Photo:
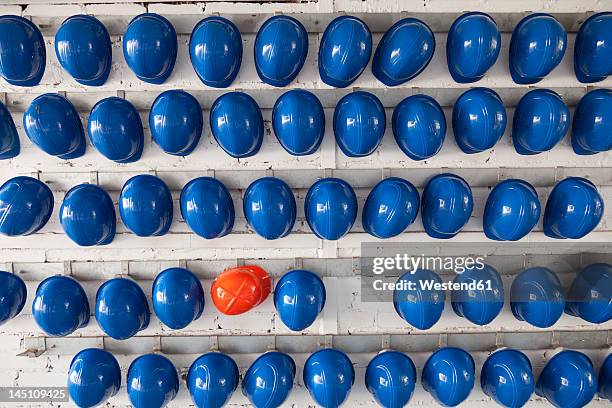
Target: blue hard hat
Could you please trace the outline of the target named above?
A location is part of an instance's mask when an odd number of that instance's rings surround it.
[[[592,83],[602,81],[608,76],[612,74],[612,12],[602,12],[591,16],[581,25],[576,38],[574,49],[574,70],[577,78],[580,82],[587,83]]]
[[[450,173],[446,173],[435,176],[429,180],[422,194],[421,211],[422,220],[426,233],[430,236],[435,238],[446,239],[454,237],[465,225],[469,220],[473,211],[474,201],[471,189],[465,180],[458,176]]]
[[[328,85],[338,88],[345,88],[355,81],[364,70],[370,58],[372,49],[372,35],[367,25],[357,17],[347,15],[338,17],[331,22],[324,31],[321,41],[318,54],[318,67],[321,80]]]
[[[239,373],[237,365],[232,358],[225,354],[217,352],[209,352],[197,358],[192,364],[189,369],[186,380],[189,393],[195,406],[199,408],[220,408],[226,404],[237,387],[239,382]]]
[[[0,326],[18,315],[22,310],[25,304],[27,297],[27,289],[25,284],[21,278],[15,274],[3,271],[0,271]]]
[[[281,406],[288,396],[292,389],[296,370],[296,366],[294,361],[288,354],[272,351],[261,355],[253,362],[244,375],[242,382],[242,392],[249,400],[255,408],[275,408]]]
[[[571,141],[574,152],[581,155],[587,155],[612,150],[612,90],[606,89],[597,89],[587,93],[582,97],[575,110],[572,125],[572,134]]]
[[[343,153],[349,157],[363,157],[372,154],[377,148],[382,140],[386,126],[386,117],[384,108],[378,98],[374,95],[367,92],[357,91],[345,95],[338,103],[335,108],[333,122],[333,128],[336,141]]]
[[[335,349],[327,348],[318,351],[310,355],[304,364],[303,373],[303,381],[310,394],[316,403],[326,408],[337,408],[345,401],[349,394],[354,383],[355,377],[355,372],[351,361],[347,355],[340,351]]]
[[[557,93],[547,89],[537,89],[529,92],[522,97],[514,113],[512,129],[512,140],[517,153],[524,155],[532,155],[550,150],[562,140],[568,131],[570,122],[570,113],[568,107]]]
[[[377,79],[387,86],[394,86],[402,84],[417,76],[425,69],[432,59],[436,45],[434,35],[428,25],[416,18],[406,18],[397,22],[385,32],[376,49],[372,62],[372,72]]]
[[[30,141],[46,153],[66,160],[80,157],[85,153],[86,145],[84,131],[79,115],[69,100],[58,94],[47,93],[36,97],[25,111],[23,117],[23,124],[25,132]]]
[[[163,408],[176,397],[179,389],[179,381],[176,369],[172,362],[167,358],[161,355],[155,354],[145,354],[135,359],[131,364],[128,370],[127,377],[127,391],[131,404],[136,408]]]
[[[326,290],[323,282],[320,277],[310,271],[302,270],[292,270],[283,275],[276,285],[274,292],[274,302],[276,310],[282,322],[292,331],[301,331],[311,326],[325,305],[326,299]]]
[[[392,127],[394,136],[397,143],[401,150],[410,158],[414,160],[424,160],[437,154],[442,147],[445,138],[446,130],[446,121],[444,113],[441,107],[434,99],[429,96],[420,94],[408,97],[401,101],[394,109],[392,119]]]
[[[483,365],[480,377],[481,387],[484,393],[500,405],[509,408],[519,408],[525,405],[530,398],[534,391],[535,386],[531,363],[525,354],[517,350],[511,349],[503,349],[493,352],[487,359]]]
[[[168,231],[172,222],[173,216],[173,200],[170,191],[164,182],[159,177],[143,174],[130,178],[124,185],[121,191],[119,199],[119,210],[121,218],[126,227],[138,236],[158,236],[165,235]]]
[[[155,313],[161,322],[172,329],[182,329],[201,316],[205,304],[203,288],[199,280],[193,273],[186,269],[180,268],[168,268],[158,274],[153,283],[152,290],[152,303]]]
[[[604,361],[600,369],[598,380],[598,394],[600,398],[607,399],[612,402],[612,354],[609,354]]]
[[[119,391],[121,383],[121,372],[119,364],[112,354],[102,349],[89,348],[80,351],[72,360],[69,368],[67,384],[68,392],[71,399],[78,407],[85,408],[95,407],[104,403],[111,397],[115,396]]]
[[[20,176],[10,179],[0,186],[0,233],[4,235],[11,236],[30,235],[40,230],[48,221],[52,213],[54,206],[54,200],[53,195],[49,187],[44,183],[36,179],[25,176]]]
[[[538,378],[535,391],[538,396],[545,398],[554,406],[558,408],[579,408],[588,404],[593,398],[597,390],[597,383],[595,371],[591,361],[587,356],[580,352],[572,350],[563,350],[549,360]]]
[[[0,77],[4,78],[10,85],[23,86],[28,87],[38,85],[44,73],[46,64],[46,54],[45,41],[38,27],[29,20],[20,16],[10,15],[0,16],[0,48],[2,51],[0,54]]]
[[[254,46],[254,57],[256,70],[261,80],[270,85],[278,87],[284,87],[294,80],[304,65],[308,52],[308,35],[304,26],[292,16],[277,15],[270,18],[262,25],[257,34]]]
[[[337,240],[347,234],[352,227],[356,219],[358,205],[356,195],[352,188],[346,181],[336,178],[325,178],[317,181],[309,189],[305,199],[305,214],[308,225],[316,236],[322,239],[331,240]]]
[[[454,104],[452,115],[452,125],[456,143],[464,153],[470,154],[482,152],[492,148],[501,138],[505,132],[507,119],[502,100],[496,92],[487,88],[472,88],[461,95]]]
[[[231,195],[225,186],[219,181],[210,177],[200,177],[192,180],[184,186],[180,198],[181,213],[190,229],[203,238],[210,239],[223,237],[231,232],[234,224],[235,215],[234,210],[234,206]]]
[[[282,147],[290,154],[296,156],[300,156],[313,154],[320,146],[325,133],[325,114],[321,103],[317,97],[310,92],[305,90],[294,89],[285,93],[279,97],[274,106],[272,114],[272,127],[277,138]]]
[[[516,241],[527,235],[535,226],[540,218],[541,206],[536,191],[531,184],[523,180],[517,179],[508,179],[497,184],[490,193],[485,206],[483,218],[483,228],[486,236],[490,239],[502,241]]]
[[[509,51],[509,68],[513,81],[518,84],[533,84],[539,82],[555,68],[562,61],[567,45],[567,36],[565,28],[551,15],[543,13],[535,13],[527,16],[518,23],[512,34]]]
[[[561,239],[579,239],[591,232],[599,223],[603,215],[604,209],[603,199],[592,182],[586,179],[578,177],[568,177],[555,185],[548,198],[546,205],[543,224],[545,234],[550,237]]]
[[[233,158],[247,158],[256,154],[262,146],[264,130],[263,119],[260,108],[252,97],[242,92],[229,92],[216,99],[210,111],[210,124],[213,136],[222,149]]]
[[[444,290],[429,288],[422,285],[423,281],[427,284],[443,283],[441,279],[435,272],[425,269],[416,269],[416,270],[404,273],[397,281],[393,296],[394,307],[399,316],[401,317],[412,326],[420,330],[426,330],[430,328],[438,322],[444,309],[446,295]]]
[[[296,217],[296,202],[291,188],[283,181],[274,177],[266,177],[253,181],[245,191],[243,201],[243,211],[248,224],[259,235],[268,240],[272,240],[284,237],[290,233],[294,225]]]
[[[190,94],[180,90],[170,90],[160,94],[155,100],[151,108],[149,116],[149,126],[153,141],[165,152],[173,155],[182,156],[189,155],[197,147],[203,128],[203,118],[202,109],[197,99]]]
[[[111,243],[115,235],[116,229],[116,215],[113,202],[108,193],[98,186],[90,184],[81,184],[72,188],[67,192],[61,205],[59,217],[60,223],[68,237],[80,246],[105,245]]]
[[[99,288],[96,295],[95,313],[95,317],[100,327],[106,334],[114,339],[123,340],[131,337],[148,326],[150,319],[150,313],[147,299],[143,291],[138,284],[131,280],[126,278],[114,278],[103,283]]]
[[[596,263],[588,266],[578,273],[573,282],[567,294],[567,300],[565,310],[568,314],[579,317],[591,323],[599,324],[609,322],[612,318],[612,265],[605,263]]]
[[[512,282],[510,297],[511,301],[511,309],[514,316],[519,320],[524,321],[538,328],[545,328],[550,327],[556,323],[563,313],[565,303],[565,299],[560,281],[557,275],[549,269],[544,267],[534,267],[521,272]]]
[[[20,152],[20,142],[18,133],[14,122],[10,113],[3,103],[0,102],[0,160],[10,159],[16,157]]]
[[[55,51],[60,64],[78,83],[88,86],[101,86],[107,81],[112,65],[112,48],[109,34],[104,24],[94,17],[87,15],[74,15],[64,21],[55,35]]]
[[[234,81],[239,72],[242,60],[243,48],[241,35],[239,29],[230,21],[220,16],[212,16],[201,20],[193,30],[190,38],[189,45],[191,63],[201,81],[208,86],[218,88],[226,88]]]
[[[402,408],[407,405],[415,389],[416,379],[416,371],[413,361],[405,354],[397,351],[389,350],[380,353],[369,361],[365,374],[365,385],[369,392],[372,393],[377,403],[384,408]]]
[[[474,361],[470,354],[461,349],[452,347],[446,347],[437,350],[429,357],[423,369],[421,381],[424,389],[432,395],[437,402],[444,406],[456,406],[465,400],[469,395],[473,388],[475,380],[475,366]]]
[[[494,320],[502,310],[504,302],[504,288],[502,280],[498,272],[491,266],[485,264],[481,269],[475,266],[466,267],[464,272],[455,276],[453,282],[462,285],[473,285],[467,289],[451,290],[451,301],[452,307],[456,314],[467,319],[474,324],[483,326],[488,324]]]
[[[98,101],[93,107],[88,120],[88,135],[95,148],[104,156],[110,160],[120,163],[130,163],[138,161],[142,154],[144,143],[144,135],[142,123],[138,112],[132,104],[123,98],[115,97],[110,97]]]
[[[448,31],[446,47],[446,53],[449,72],[455,81],[461,83],[468,83],[475,82],[483,78],[486,73],[496,62],[501,48],[501,36],[497,25],[493,18],[482,12],[469,12],[458,17],[453,23]]]
[[[76,330],[87,326],[90,318],[90,308],[87,296],[81,285],[73,278],[66,276],[51,276],[42,281],[38,287],[32,305],[32,314],[38,326],[47,334],[51,336],[65,336],[71,334]]]
[[[160,15],[152,13],[143,13],[131,20],[123,37],[123,55],[128,66],[140,80],[154,84],[161,84],[166,81],[171,74],[175,64],[178,48],[177,35],[173,26],[167,19]]]
[[[417,214],[419,210],[420,202],[418,190],[409,182],[401,178],[395,177],[391,177],[381,181],[375,185],[369,194],[365,202],[362,213],[362,224],[365,231],[378,238],[388,238],[396,236],[400,234],[410,225],[415,221]]]

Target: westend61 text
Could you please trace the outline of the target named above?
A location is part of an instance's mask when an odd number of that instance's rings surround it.
[[[381,291],[399,291],[428,290],[444,291],[448,290],[453,291],[473,291],[492,290],[492,285],[490,280],[481,280],[461,283],[449,281],[450,282],[440,282],[433,280],[421,280],[417,282],[401,280],[397,282],[385,282],[382,280],[373,280],[373,286],[374,290]]]

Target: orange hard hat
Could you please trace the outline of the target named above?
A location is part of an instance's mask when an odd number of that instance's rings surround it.
[[[250,265],[231,268],[224,271],[213,281],[211,289],[211,295],[213,303],[220,312],[229,315],[236,315],[244,313],[255,307],[264,301],[270,293],[271,289],[271,282],[268,273],[263,269],[257,266]]]

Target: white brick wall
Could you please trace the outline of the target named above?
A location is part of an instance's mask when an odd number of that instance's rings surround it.
[[[478,1],[333,0],[226,3],[222,1],[198,2],[141,0],[137,1],[95,0],[2,0],[0,14],[23,14],[41,27],[47,42],[47,69],[40,85],[27,90],[0,82],[0,97],[12,112],[20,134],[22,152],[17,158],[0,162],[0,182],[20,174],[32,174],[51,185],[57,206],[49,224],[32,237],[0,238],[0,263],[26,280],[30,297],[22,315],[0,328],[0,385],[64,385],[71,356],[84,347],[105,347],[118,357],[124,374],[134,356],[155,350],[166,353],[182,373],[199,354],[215,346],[232,354],[243,372],[258,353],[274,347],[291,352],[298,365],[297,383],[286,406],[305,407],[313,404],[301,382],[301,366],[308,354],[320,346],[333,345],[349,352],[356,366],[357,380],[347,406],[362,407],[374,405],[362,382],[365,366],[375,351],[388,346],[408,352],[420,370],[429,352],[439,345],[456,345],[473,350],[478,372],[489,350],[505,345],[527,350],[537,374],[554,347],[584,348],[598,367],[611,343],[612,323],[593,325],[566,315],[551,329],[539,330],[513,319],[507,303],[501,315],[488,326],[478,327],[456,316],[447,303],[442,319],[429,331],[413,333],[395,313],[391,304],[361,302],[358,278],[360,243],[377,241],[362,230],[359,216],[351,233],[336,243],[321,241],[310,232],[303,215],[303,200],[309,186],[319,177],[331,175],[347,179],[356,189],[361,207],[371,187],[384,176],[401,176],[422,188],[428,177],[449,170],[466,178],[475,192],[475,213],[463,232],[447,244],[431,239],[424,233],[420,218],[405,233],[391,241],[413,243],[415,253],[489,253],[503,275],[507,297],[512,277],[524,267],[546,264],[559,273],[567,286],[577,268],[597,260],[609,260],[612,226],[612,152],[589,156],[574,155],[567,136],[553,151],[532,157],[516,155],[509,136],[514,106],[531,87],[514,85],[507,69],[510,32],[521,16],[536,11],[553,12],[570,31],[568,50],[562,63],[536,87],[551,88],[562,95],[572,110],[581,96],[594,87],[612,87],[612,78],[588,87],[574,78],[572,62],[575,31],[591,12],[610,9],[610,2],[562,0]],[[36,285],[52,274],[69,274],[82,281],[92,304],[99,282],[123,274],[137,279],[149,297],[152,279],[164,268],[181,265],[200,276],[207,294],[204,316],[183,330],[174,331],[162,326],[153,314],[150,327],[123,343],[104,336],[93,318],[89,326],[63,339],[46,338],[32,320],[30,308]],[[357,14],[372,27],[375,45],[387,27],[404,16],[422,17],[436,32],[437,48],[432,62],[421,75],[400,87],[386,88],[371,75],[370,66],[349,90],[334,89],[319,81],[316,56],[321,33],[331,18],[343,13]],[[123,166],[104,159],[90,144],[84,157],[67,162],[46,155],[27,141],[21,123],[23,112],[33,98],[44,92],[65,92],[81,114],[84,125],[95,101],[113,95],[122,95],[140,110],[147,137],[141,161]],[[474,155],[463,155],[454,142],[449,115],[455,98],[471,86],[453,83],[446,67],[445,33],[453,19],[467,9],[491,12],[504,32],[500,59],[478,85],[495,89],[504,100],[508,113],[508,131],[492,151]],[[482,235],[482,211],[489,189],[500,180],[512,177],[524,178],[535,185],[543,205],[553,184],[569,175],[585,176],[598,185],[608,207],[599,228],[579,242],[559,242],[543,236],[540,225],[519,244],[491,243]],[[66,190],[77,183],[96,182],[109,191],[115,202],[123,182],[138,173],[155,173],[168,183],[175,198],[175,218],[168,235],[154,238],[136,238],[119,221],[117,237],[110,246],[80,249],[63,234],[56,215]],[[300,337],[287,330],[276,316],[271,298],[247,315],[232,317],[217,314],[208,295],[211,280],[224,268],[245,262],[261,265],[276,279],[287,270],[300,266],[323,275],[329,297],[322,316]],[[53,51],[53,34],[65,17],[80,13],[94,14],[104,22],[113,36],[113,68],[107,84],[98,88],[81,87],[61,69]],[[284,90],[262,84],[255,71],[252,53],[254,34],[261,23],[274,13],[289,13],[303,21],[311,35],[308,59],[297,80]],[[188,34],[201,17],[218,13],[235,21],[243,32],[244,56],[240,74],[230,89],[220,91],[203,86],[188,61]],[[173,73],[166,83],[157,87],[138,80],[123,61],[120,36],[131,18],[145,11],[162,13],[173,22],[179,34],[179,56]],[[262,108],[267,130],[262,150],[252,158],[235,160],[223,153],[209,133],[208,110],[217,96],[229,90],[242,90],[253,96]],[[311,89],[326,107],[327,131],[321,149],[311,156],[298,158],[288,155],[278,144],[269,124],[271,109],[276,99],[289,88]],[[180,88],[192,93],[204,107],[205,129],[196,151],[186,158],[167,155],[152,143],[148,128],[148,108],[162,90]],[[371,156],[350,160],[337,149],[331,128],[334,105],[342,96],[357,88],[377,94],[387,109],[388,130],[379,149]],[[447,137],[441,153],[425,162],[412,162],[395,146],[390,121],[393,107],[404,98],[419,92],[434,96],[445,108],[448,121]],[[200,175],[215,175],[228,186],[234,199],[237,216],[233,234],[209,242],[192,234],[181,218],[177,198],[184,183]],[[253,180],[268,174],[282,178],[295,190],[299,216],[291,236],[271,242],[254,235],[248,228],[242,213],[241,193]],[[477,384],[465,406],[482,407],[492,404]],[[431,405],[432,400],[418,383],[412,404]],[[183,381],[174,407],[191,403]],[[118,407],[129,404],[124,388],[109,404]],[[238,389],[230,405],[248,405]],[[30,356],[43,352],[39,357],[16,356],[29,349]],[[547,405],[535,397],[530,406]]]

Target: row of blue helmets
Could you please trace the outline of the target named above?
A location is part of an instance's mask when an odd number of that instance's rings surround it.
[[[517,84],[535,84],[550,73],[563,59],[567,46],[567,34],[562,24],[550,14],[536,13],[524,17],[514,29],[509,46],[509,67],[512,78]],[[93,16],[75,15],[65,20],[55,35],[55,52],[61,66],[79,83],[88,86],[101,86],[108,80],[112,64],[112,49],[110,36],[104,25]],[[417,18],[405,18],[394,24],[383,36],[375,50],[372,65],[372,74],[386,86],[400,85],[415,77],[425,69],[432,59],[436,45],[435,36],[427,24]],[[472,11],[457,18],[449,29],[446,45],[446,55],[449,71],[454,80],[460,83],[470,83],[480,80],[497,61],[502,44],[500,32],[496,23],[488,14]],[[307,30],[297,19],[277,14],[263,23],[255,39],[253,54],[257,73],[263,82],[276,87],[286,86],[297,77],[307,58],[309,43]],[[176,31],[170,21],[158,14],[146,13],[133,18],[123,36],[123,56],[128,66],[140,80],[154,84],[164,83],[171,75],[177,59],[178,44]],[[243,40],[237,27],[224,17],[214,16],[203,19],[194,28],[189,41],[189,52],[192,66],[204,85],[219,88],[229,87],[238,75],[243,57]],[[346,15],[334,19],[323,33],[318,52],[318,67],[322,82],[340,89],[351,85],[365,69],[371,57],[373,45],[372,35],[366,23],[356,17]],[[46,58],[45,42],[40,31],[32,22],[19,16],[5,15],[0,18],[0,48],[7,51],[0,54],[0,75],[11,84],[19,86],[36,86],[45,72]],[[591,15],[581,26],[576,39],[574,51],[574,70],[578,80],[585,83],[600,82],[612,73],[612,12]]]
[[[566,349],[559,352],[548,360],[536,381],[530,360],[522,351],[504,347],[491,353],[481,367],[480,384],[483,392],[501,406],[511,408],[520,408],[528,402],[534,392],[558,408],[578,408],[587,404],[598,394],[600,398],[612,400],[612,354],[605,359],[597,376],[591,358],[580,352]],[[467,399],[475,385],[476,369],[473,357],[463,349],[452,347],[443,347],[431,354],[422,369],[421,384],[437,403],[443,406],[456,406]],[[113,355],[104,350],[91,348],[80,351],[73,359],[69,368],[67,385],[70,398],[79,407],[92,407],[103,403],[120,391],[121,373],[119,364]],[[355,381],[355,370],[349,356],[335,348],[326,348],[311,354],[303,365],[303,382],[315,402],[324,408],[337,408],[347,400]],[[248,368],[242,378],[242,392],[255,408],[275,408],[281,406],[288,398],[296,381],[296,364],[292,357],[282,352],[270,351],[259,356]],[[411,357],[399,351],[385,350],[373,357],[368,364],[365,373],[365,385],[379,406],[386,408],[401,408],[408,404],[416,388],[417,371]],[[236,363],[229,355],[219,352],[209,352],[198,357],[189,368],[186,379],[187,388],[194,405],[199,408],[220,408],[228,403],[240,383],[240,372]],[[128,368],[126,389],[130,400],[135,408],[162,408],[175,398],[179,389],[179,380],[175,366],[169,359],[159,354],[146,354],[135,358]]]
[[[443,173],[430,178],[421,194],[409,181],[398,177],[384,179],[374,186],[363,204],[361,221],[364,231],[378,238],[391,238],[404,232],[416,219],[419,209],[425,232],[433,238],[448,239],[458,234],[473,217],[474,198],[469,184],[457,174]],[[543,216],[543,232],[549,237],[560,239],[580,239],[595,229],[603,217],[604,201],[594,184],[585,178],[569,177],[556,184],[548,196]],[[107,245],[115,238],[117,220],[114,202],[105,190],[95,184],[80,184],[70,189],[65,195],[59,211],[60,223],[68,237],[80,246]],[[533,186],[524,180],[508,179],[497,184],[490,192],[483,213],[483,231],[490,240],[515,241],[526,236],[537,225],[542,212],[539,198]],[[124,225],[137,236],[160,236],[167,233],[173,221],[174,206],[171,192],[162,179],[152,175],[136,175],[125,183],[119,195],[119,215]],[[199,177],[188,182],[182,190],[179,201],[182,218],[193,232],[206,239],[220,238],[232,232],[235,219],[234,198],[222,182],[212,177]],[[265,177],[256,180],[248,186],[243,195],[243,213],[250,229],[267,240],[283,238],[292,232],[297,216],[297,205],[293,191],[284,181],[275,177]],[[0,233],[7,236],[21,236],[36,233],[49,221],[54,207],[53,193],[45,183],[27,176],[19,176],[6,181],[0,188]],[[354,189],[344,180],[337,178],[324,178],[317,181],[309,188],[304,201],[305,218],[312,232],[320,239],[339,240],[352,229],[358,215],[358,200]]]
[[[32,314],[36,323],[47,335],[62,337],[88,325],[90,320],[90,306],[86,292],[78,281],[68,276],[53,276],[45,279],[38,286],[32,302]],[[126,278],[114,278],[103,283],[96,292],[94,313],[97,323],[107,336],[123,341],[148,327],[151,313],[147,297],[141,287],[133,280]],[[151,301],[153,310],[160,321],[170,329],[180,330],[201,317],[206,302],[201,282],[192,272],[183,268],[169,268],[159,273],[153,283],[151,291]],[[304,270],[292,270],[283,275],[276,284],[274,295],[274,304],[278,316],[285,326],[293,331],[301,331],[312,325],[323,309],[326,301],[326,289],[321,278],[312,272]],[[19,276],[6,272],[0,272],[0,326],[16,316],[23,310],[27,296],[26,286]]]
[[[534,267],[521,272],[512,282],[510,290],[510,308],[515,318],[538,328],[552,327],[565,313],[590,323],[601,324],[612,320],[612,268],[611,264],[597,263],[583,268],[576,276],[566,292],[558,276],[546,267]],[[66,336],[89,324],[90,307],[86,292],[77,280],[66,276],[52,276],[39,283],[32,304],[32,314],[39,327],[47,334],[53,336]],[[96,293],[94,314],[98,324],[107,335],[118,340],[130,338],[149,325],[150,311],[146,295],[137,283],[128,278],[114,278],[103,283]],[[161,272],[154,281],[151,293],[152,304],[156,315],[165,326],[175,330],[183,329],[202,315],[205,302],[201,283],[193,273],[183,268],[170,268]],[[454,278],[453,282],[458,288],[452,291],[451,303],[454,313],[481,327],[490,324],[500,313],[504,304],[504,283],[498,272],[488,264],[481,267],[471,267]],[[274,304],[280,320],[292,331],[301,331],[312,325],[323,309],[326,301],[326,290],[322,280],[314,273],[303,270],[292,270],[281,277],[274,290]],[[418,269],[400,276],[393,294],[393,302],[396,313],[414,328],[426,331],[440,320],[445,306],[446,294],[445,290],[419,284],[419,282],[442,283],[440,276],[428,269]],[[0,325],[19,314],[24,306],[27,294],[24,282],[16,275],[2,271],[0,275]]]
[[[98,101],[90,111],[85,133],[78,113],[70,101],[59,94],[49,93],[36,97],[23,114],[23,126],[28,139],[47,154],[67,160],[84,156],[86,149],[86,133],[95,149],[108,159],[118,163],[137,162],[142,156],[145,134],[139,113],[131,103],[119,97],[111,97]],[[527,92],[520,100],[515,110],[511,127],[511,136],[516,152],[521,155],[533,155],[551,150],[568,134],[570,126],[570,110],[561,97],[551,89],[538,89]],[[451,124],[455,142],[464,153],[471,154],[489,150],[499,142],[507,129],[507,114],[503,102],[496,92],[488,88],[473,88],[460,95],[453,106]],[[203,109],[196,98],[183,90],[170,90],[160,94],[152,104],[148,119],[152,140],[167,154],[187,157],[197,146],[204,128]],[[219,97],[210,108],[209,122],[213,137],[222,149],[233,158],[247,158],[259,153],[264,137],[264,120],[257,102],[245,92],[230,92]],[[387,126],[387,116],[381,101],[370,92],[356,91],[343,96],[337,104],[333,116],[333,131],[338,148],[348,157],[363,157],[373,154],[382,142]],[[318,98],[307,90],[290,90],[278,98],[272,111],[271,125],[276,138],[285,151],[294,156],[310,155],[318,150],[324,138],[326,126],[325,112]],[[393,136],[401,151],[412,160],[425,160],[437,154],[443,146],[447,131],[447,121],[442,107],[430,96],[418,94],[404,99],[394,108],[391,121]],[[612,150],[612,90],[596,89],[585,94],[578,103],[572,120],[571,143],[574,152],[579,155],[589,155]],[[10,112],[0,102],[0,159],[11,159],[20,153],[20,143],[18,133]]]
[[[594,324],[606,323],[612,319],[612,264],[596,263],[583,268],[575,277],[571,285],[567,290],[563,287],[557,274],[545,267],[535,267],[524,270],[512,280],[510,288],[510,308],[515,318],[537,328],[545,328],[553,326],[564,313]],[[451,292],[451,303],[453,311],[458,315],[479,326],[489,325],[500,313],[504,305],[504,282],[496,269],[489,265],[484,264],[480,267],[470,267],[460,274],[456,274],[452,282],[455,287]],[[421,282],[440,283],[444,282],[437,273],[426,269],[416,269],[401,276],[396,283],[393,295],[394,307],[398,315],[413,327],[420,330],[430,329],[439,321],[445,308],[446,292],[433,286],[421,285]]]

